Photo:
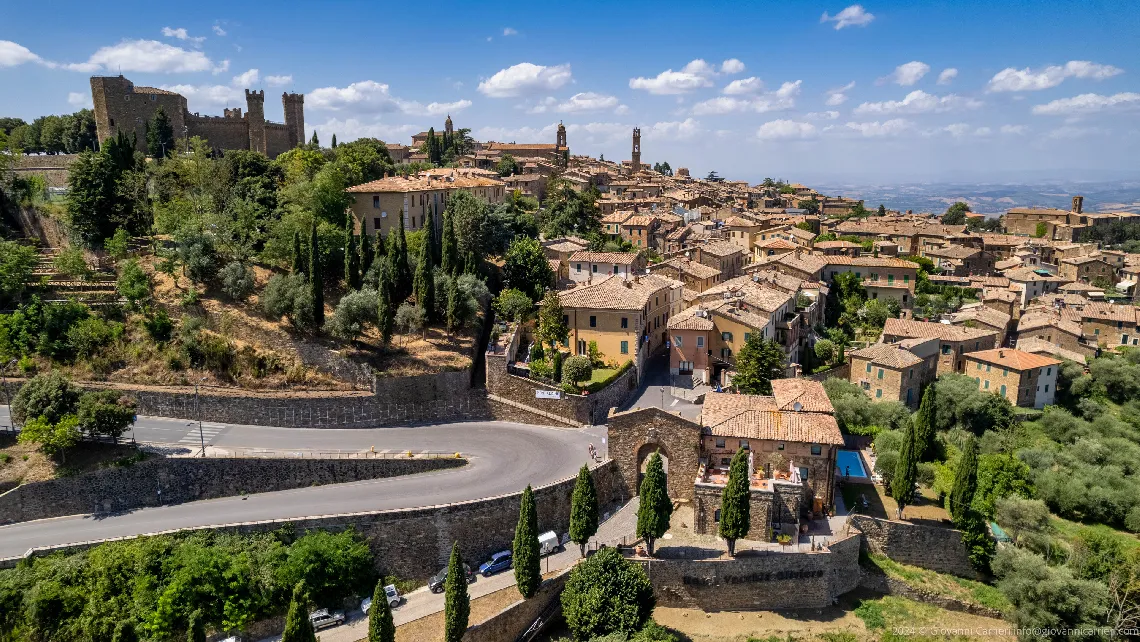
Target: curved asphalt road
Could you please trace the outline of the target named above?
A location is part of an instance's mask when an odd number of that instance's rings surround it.
[[[604,428],[580,430],[555,428],[500,422],[469,422],[449,424],[369,429],[311,429],[205,424],[206,443],[220,448],[269,448],[275,450],[365,450],[460,451],[470,462],[461,468],[380,480],[314,487],[250,495],[244,500],[239,497],[215,499],[154,508],[146,508],[108,516],[81,515],[33,521],[0,527],[0,559],[22,555],[30,548],[141,534],[159,531],[262,520],[299,518],[344,513],[430,506],[518,492],[528,484],[540,486],[573,476],[583,463],[589,462],[587,447],[591,442],[601,447]],[[198,444],[198,424],[180,420],[140,417],[135,428],[135,438],[141,442]]]

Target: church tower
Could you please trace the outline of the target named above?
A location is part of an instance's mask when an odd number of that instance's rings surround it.
[[[560,152],[564,150],[568,149],[566,128],[561,121],[557,129],[556,140],[556,150]]]
[[[636,126],[633,130],[632,139],[632,150],[631,154],[632,168],[633,173],[640,171],[641,165],[640,136],[640,129]]]
[[[445,122],[445,135],[448,140],[452,139],[453,133],[453,122],[449,115],[448,115]]]

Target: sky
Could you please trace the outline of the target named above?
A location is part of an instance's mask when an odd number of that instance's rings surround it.
[[[1131,0],[1071,2],[1058,0],[805,2],[431,3],[351,2],[243,2],[131,3],[51,2],[49,20],[43,4],[11,3],[0,28],[0,115],[26,118],[91,106],[89,76],[123,74],[138,85],[163,87],[187,95],[190,111],[219,115],[225,106],[244,106],[244,88],[265,89],[267,118],[283,121],[279,92],[304,92],[306,129],[327,144],[334,132],[341,142],[366,135],[408,145],[411,134],[441,125],[448,114],[480,140],[553,143],[558,122],[566,123],[571,153],[628,160],[632,127],[642,130],[642,160],[743,180],[909,182],[963,180],[994,182],[1042,179],[1111,180],[1140,177],[1140,6]]]

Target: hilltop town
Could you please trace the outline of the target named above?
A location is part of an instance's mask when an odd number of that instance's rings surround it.
[[[66,117],[89,135],[56,145],[14,125],[3,133],[0,347],[5,405],[0,476],[0,639],[195,639],[263,639],[328,626],[329,639],[606,640],[750,639],[701,631],[697,615],[741,636],[798,635],[814,639],[897,639],[888,627],[999,629],[1010,639],[1014,627],[1128,631],[1138,626],[1140,499],[1140,213],[1086,211],[1079,195],[1068,209],[1012,208],[995,220],[956,203],[943,212],[900,211],[780,179],[751,183],[716,174],[693,175],[680,159],[655,158],[632,127],[628,160],[580,155],[560,122],[552,142],[479,141],[451,118],[406,140],[304,141],[304,95],[283,93],[286,124],[265,121],[263,93],[246,91],[247,107],[216,117],[190,113],[185,97],[117,77],[92,78],[94,111]]]

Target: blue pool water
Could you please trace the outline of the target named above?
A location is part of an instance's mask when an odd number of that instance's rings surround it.
[[[837,467],[840,475],[847,474],[851,479],[862,478],[868,478],[860,455],[857,451],[847,450],[839,450],[837,454]]]

